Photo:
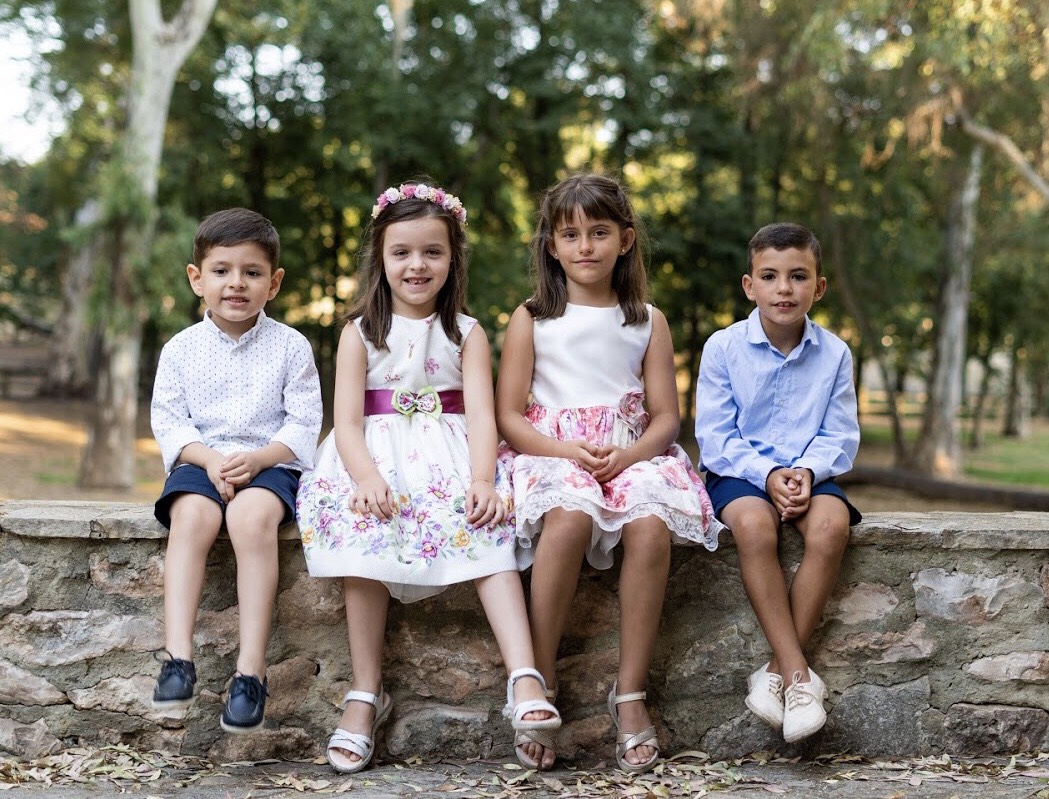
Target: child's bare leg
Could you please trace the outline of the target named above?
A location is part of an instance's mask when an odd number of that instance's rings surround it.
[[[535,668],[535,662],[524,595],[519,573],[515,571],[506,571],[475,580],[475,585],[496,639],[508,673],[520,668]],[[515,702],[531,700],[545,700],[546,696],[538,680],[524,676],[513,685]],[[521,747],[529,758],[548,768],[553,765],[555,753],[536,743],[530,743]],[[536,711],[525,714],[524,719],[537,720],[550,718],[554,715],[547,711]]]
[[[192,636],[203,586],[207,556],[216,539],[222,523],[222,510],[220,505],[210,498],[197,494],[186,493],[178,496],[171,505],[171,522],[164,566],[165,647],[173,658],[188,660],[193,658]]]
[[[807,675],[807,663],[798,640],[785,581],[778,557],[779,518],[773,506],[764,500],[753,497],[742,497],[729,503],[722,512],[722,520],[731,529],[738,555],[743,584],[751,605],[773,653],[769,671],[789,676],[798,670]]]
[[[803,648],[807,645],[822,616],[827,601],[836,585],[849,536],[849,515],[847,506],[836,496],[828,495],[813,496],[808,512],[794,523],[805,542],[803,557],[791,585],[790,594],[792,614],[799,645]],[[787,685],[793,672],[784,673]],[[803,670],[802,681],[807,681],[809,675]]]
[[[240,490],[226,508],[226,525],[236,556],[240,644],[237,671],[245,675],[256,675],[261,681],[266,673],[266,650],[270,633],[279,572],[277,531],[286,510],[277,495],[267,489],[257,487]]]
[[[665,523],[657,517],[644,517],[624,526],[622,542],[624,549],[619,586],[621,621],[621,638],[617,693],[621,695],[646,690],[651,659],[658,633],[669,570],[671,545],[669,532]],[[635,733],[647,728],[651,723],[644,701],[623,702],[617,706],[622,730]],[[635,765],[649,761],[657,751],[646,744],[627,751],[624,759]]]
[[[345,577],[343,584],[354,689],[378,694],[382,683],[382,655],[390,594],[385,585],[375,580],[353,577]],[[354,701],[346,704],[339,726],[342,730],[370,735],[376,712],[373,705]],[[357,754],[348,750],[339,750],[351,763],[361,759]]]
[[[593,524],[592,519],[584,512],[555,509],[544,515],[542,532],[537,546],[530,588],[530,617],[532,638],[537,667],[551,688],[556,687],[556,661],[558,648],[576,591],[583,558],[590,543]]]

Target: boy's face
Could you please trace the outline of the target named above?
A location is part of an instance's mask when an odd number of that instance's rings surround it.
[[[766,334],[776,331],[785,333],[800,331],[804,324],[804,319],[814,303],[822,297],[826,288],[826,278],[817,275],[815,256],[807,249],[790,248],[781,250],[768,248],[753,254],[751,272],[743,276],[742,281],[744,290],[748,298],[756,303]]]
[[[199,265],[188,264],[187,273],[192,289],[197,296],[203,298],[216,325],[232,338],[237,339],[254,325],[259,313],[268,301],[278,293],[284,273],[283,269],[274,270],[264,250],[252,241],[229,246],[217,246],[210,250]]]

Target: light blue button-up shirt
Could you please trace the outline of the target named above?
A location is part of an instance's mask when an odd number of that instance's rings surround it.
[[[845,342],[807,318],[802,342],[786,357],[768,341],[756,308],[747,318],[713,334],[705,344],[698,379],[696,403],[696,432],[702,468],[716,474],[744,479],[765,491],[767,475],[777,467],[809,468],[814,474],[814,485],[851,470],[860,440],[851,352]]]

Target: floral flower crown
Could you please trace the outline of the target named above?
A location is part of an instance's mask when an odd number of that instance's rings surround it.
[[[387,207],[404,199],[419,199],[429,201],[449,211],[461,226],[466,226],[467,212],[460,199],[441,188],[432,187],[422,183],[418,184],[403,184],[396,188],[389,187],[377,197],[371,216],[374,220]]]

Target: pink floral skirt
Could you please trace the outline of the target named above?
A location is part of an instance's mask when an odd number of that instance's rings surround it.
[[[597,569],[608,569],[613,563],[612,549],[620,542],[624,524],[649,516],[657,516],[667,524],[674,544],[699,544],[712,551],[717,548],[718,534],[723,527],[714,517],[713,508],[702,482],[681,446],[673,444],[663,455],[632,465],[603,485],[571,459],[518,454],[504,443],[498,457],[511,473],[517,522],[518,566],[523,569],[533,561],[532,543],[542,530],[543,515],[556,508],[586,512],[593,520],[593,532],[586,560]],[[564,441],[582,439],[597,445],[611,444],[625,448],[633,444],[647,428],[649,418],[643,407],[641,394],[628,394],[617,407],[549,408],[534,404],[527,409],[526,417],[539,433]]]

